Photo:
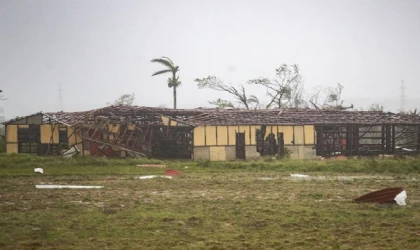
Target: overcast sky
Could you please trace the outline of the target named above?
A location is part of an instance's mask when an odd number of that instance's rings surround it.
[[[0,102],[5,117],[10,118],[40,111],[74,111],[98,108],[126,93],[135,93],[135,104],[145,106],[172,105],[172,90],[167,87],[167,76],[150,76],[154,72],[162,68],[149,62],[153,58],[164,56],[170,57],[181,69],[179,73],[182,84],[178,91],[178,108],[189,108],[209,106],[207,100],[230,97],[211,90],[199,90],[193,80],[213,74],[232,84],[240,84],[257,77],[275,78],[275,69],[281,64],[298,64],[305,81],[305,88],[309,93],[316,85],[333,86],[339,82],[344,86],[343,99],[348,103],[368,107],[371,102],[382,103],[388,111],[400,108],[401,81],[404,80],[406,88],[406,109],[420,105],[420,1],[416,0],[316,0],[311,1],[281,0],[176,0],[126,0],[0,0],[0,86],[8,100]],[[59,103],[59,87],[61,83],[63,106]],[[256,94],[263,97],[265,92],[256,90]]]

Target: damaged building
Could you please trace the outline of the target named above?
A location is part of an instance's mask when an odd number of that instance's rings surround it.
[[[318,156],[344,155],[349,156],[370,156],[384,154],[420,154],[420,117],[415,115],[399,114],[377,111],[347,111],[300,109],[254,110],[201,108],[197,109],[173,109],[131,106],[111,106],[104,108],[81,112],[57,112],[53,113],[41,112],[5,122],[6,132],[7,153],[25,153],[41,155],[59,155],[70,156],[74,154],[105,157],[125,157],[140,156],[157,158],[207,160],[246,160],[257,159],[263,156],[276,156],[280,158],[286,156],[297,159],[312,159]]]

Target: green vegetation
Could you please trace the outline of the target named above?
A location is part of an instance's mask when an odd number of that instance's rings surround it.
[[[420,225],[420,187],[418,183],[420,164],[419,159],[401,160],[289,161],[220,162],[163,161],[142,159],[114,160],[80,157],[70,159],[19,155],[0,155],[0,249],[84,249],[88,248],[125,249],[361,249],[416,249],[420,243],[418,229]],[[374,190],[402,185],[408,192],[407,207],[373,205],[352,203],[353,198]],[[164,169],[136,167],[135,165],[145,163],[163,163],[186,174],[170,179],[160,179],[138,180],[136,176],[163,173]],[[104,189],[86,190],[63,189],[47,190],[35,189],[34,184],[104,185]],[[300,181],[289,178],[289,173],[303,173],[322,178]],[[33,173],[36,167],[44,167],[45,175]]]

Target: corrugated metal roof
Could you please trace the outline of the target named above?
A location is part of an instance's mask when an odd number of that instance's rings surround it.
[[[44,120],[49,119],[71,126],[78,124],[94,123],[99,119],[109,119],[116,123],[157,124],[162,124],[161,115],[165,116],[182,123],[193,126],[208,125],[287,125],[312,124],[316,125],[327,124],[368,124],[382,125],[403,124],[420,125],[420,116],[377,111],[348,111],[305,109],[280,109],[258,110],[228,109],[203,108],[191,109],[173,109],[149,107],[129,106],[110,106],[104,108],[80,112],[66,112],[44,113]],[[17,118],[4,123],[9,123],[22,118]]]
[[[26,116],[16,117],[7,121],[5,121],[1,124],[9,124],[23,119],[34,116],[38,115],[42,115],[44,113],[40,112],[36,112],[38,113],[34,113]]]
[[[178,118],[177,121],[182,121],[195,126],[202,125],[258,125],[262,124],[269,125],[275,125],[312,124],[316,125],[327,124],[388,124],[420,124],[420,117],[412,115],[389,113],[391,112],[369,111],[347,111],[325,110],[303,109],[252,110],[239,110],[235,109],[227,110],[210,109],[204,110],[198,115],[182,118]]]

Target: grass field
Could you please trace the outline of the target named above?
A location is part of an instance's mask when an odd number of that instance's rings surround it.
[[[137,159],[123,160],[113,160],[82,158],[71,159],[34,157],[0,154],[0,249],[418,249],[420,245],[420,160],[372,160],[322,161],[291,161],[221,162],[162,161]],[[377,189],[402,186],[407,190],[408,198],[404,207],[352,202],[353,198]],[[184,172],[184,176],[176,176],[172,179],[152,179],[142,180],[134,178],[141,175],[160,174],[165,170],[139,167],[134,165],[147,162],[168,164],[168,167]],[[50,184],[101,185],[105,188],[92,190],[62,189],[35,189],[34,184]],[[309,174],[314,177],[310,180],[296,180],[289,177],[291,173]],[[46,173],[41,175],[33,173],[34,167],[42,167]]]

